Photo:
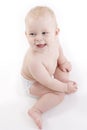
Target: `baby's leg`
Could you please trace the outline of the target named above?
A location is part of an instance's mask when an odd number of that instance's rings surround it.
[[[29,92],[33,95],[39,97],[40,97],[45,94],[51,92],[52,92],[54,91],[44,86],[37,82],[36,82],[29,88]]]
[[[77,83],[73,81],[72,82],[69,78],[69,72],[64,72],[62,71],[58,68],[56,68],[56,70],[54,74],[54,78],[55,78],[61,81],[61,82],[68,83],[68,84],[70,88],[71,86],[70,91],[66,92],[66,94],[68,94],[73,93],[73,92],[77,91]],[[72,92],[72,85],[74,88]],[[74,91],[74,90],[75,90],[75,91]]]
[[[54,91],[51,90],[45,87],[38,83],[35,83],[31,88],[30,92],[32,92],[30,93],[36,96],[41,97],[39,99],[36,103],[28,112],[29,115],[33,118],[39,129],[43,128],[42,127],[42,123],[41,118],[42,113],[43,113],[49,110],[60,103],[64,98],[65,94],[63,93],[58,92]]]
[[[69,72],[65,72],[61,71],[57,66],[55,73],[54,74],[54,78],[55,78],[63,82],[67,82],[70,81],[69,78]]]

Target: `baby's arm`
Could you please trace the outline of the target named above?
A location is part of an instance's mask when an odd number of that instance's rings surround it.
[[[71,64],[70,63],[66,58],[63,53],[62,47],[59,45],[59,52],[58,65],[61,70],[65,72],[69,72],[71,69]]]
[[[34,79],[38,82],[44,86],[49,88],[50,89],[55,90],[53,91],[67,92],[67,84],[65,83],[63,83],[56,79],[51,77],[45,66],[40,62],[38,62],[34,60],[31,65],[30,64],[29,70],[31,73]]]

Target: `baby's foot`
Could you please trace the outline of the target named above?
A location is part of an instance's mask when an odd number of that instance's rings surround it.
[[[77,87],[77,83],[73,81],[68,81],[67,86],[67,92],[66,93],[68,94],[76,92],[78,88]]]
[[[42,129],[42,123],[41,116],[41,112],[35,109],[32,109],[28,111],[28,115],[32,117],[36,124],[40,130]]]

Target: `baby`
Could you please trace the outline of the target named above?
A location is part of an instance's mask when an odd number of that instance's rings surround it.
[[[25,19],[25,34],[27,38],[29,44],[29,48],[25,56],[23,64],[21,73],[24,78],[30,81],[29,88],[28,92],[29,91],[32,95],[39,97],[37,101],[33,107],[29,110],[28,111],[29,117],[30,115],[35,122],[39,129],[42,129],[42,120],[41,118],[43,113],[49,110],[60,103],[61,102],[62,102],[66,94],[70,94],[76,92],[77,90],[77,86],[76,82],[69,80],[69,73],[71,70],[71,65],[64,55],[60,44],[58,40],[59,31],[60,31],[57,25],[56,18],[54,13],[50,8],[41,6],[37,6],[29,11]]]

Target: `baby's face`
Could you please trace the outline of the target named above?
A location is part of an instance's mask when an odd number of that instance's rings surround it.
[[[32,48],[33,49],[38,50],[38,49],[42,50],[40,49],[45,49],[47,47],[52,46],[50,45],[55,44],[55,42],[58,32],[58,28],[57,30],[56,25],[54,21],[53,19],[52,21],[52,18],[46,16],[44,17],[40,17],[37,19],[31,18],[30,17],[29,22],[26,28],[26,35],[29,43]]]

